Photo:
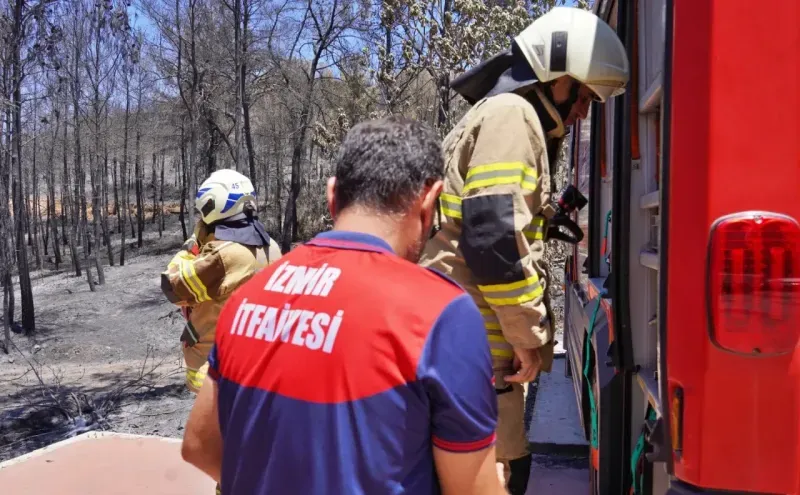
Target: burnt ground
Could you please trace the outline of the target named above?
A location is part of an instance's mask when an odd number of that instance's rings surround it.
[[[125,266],[105,267],[106,284],[90,292],[85,276],[77,278],[68,266],[60,271],[45,270],[33,274],[37,332],[30,336],[11,334],[14,345],[8,355],[0,353],[0,462],[89,430],[111,430],[120,432],[180,437],[194,397],[183,385],[182,357],[178,339],[182,330],[182,318],[173,305],[166,301],[160,289],[160,274],[182,243],[180,229],[174,214],[162,238],[155,232],[146,232],[142,249],[135,249],[135,242],[128,241]],[[563,307],[560,283],[560,263],[553,262],[554,309],[560,321]],[[114,240],[115,254],[118,262],[118,240]],[[529,394],[530,404],[536,392]]]
[[[194,396],[183,387],[182,359],[178,339],[182,329],[182,317],[163,296],[160,287],[160,273],[183,242],[179,226],[174,220],[160,240],[157,232],[147,232],[141,249],[135,249],[135,242],[127,242],[125,266],[105,267],[106,284],[91,292],[85,277],[76,277],[68,266],[58,272],[48,270],[32,273],[37,331],[31,336],[12,334],[14,344],[8,355],[0,353],[0,461],[19,455],[78,433],[98,429],[179,437]],[[117,240],[115,257],[119,257]]]

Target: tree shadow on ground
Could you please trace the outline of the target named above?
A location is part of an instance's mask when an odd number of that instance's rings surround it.
[[[42,269],[33,271],[31,273],[31,281],[44,281],[48,279],[52,279],[64,274],[72,271],[72,267],[63,262],[60,264],[58,269],[56,269],[55,264],[45,261],[42,265]]]
[[[135,242],[131,245],[127,245],[126,249],[138,256],[159,256],[177,253],[180,249],[184,242],[181,235],[167,234],[162,238],[144,242],[140,249]]]
[[[58,336],[59,332],[63,332],[64,328],[51,325],[46,325],[36,324],[36,330],[28,333],[24,335],[24,340],[20,343],[23,343],[27,346],[32,347],[32,346],[45,344]]]
[[[171,310],[176,307],[174,305],[170,304],[164,295],[159,292],[153,296],[144,298],[124,306],[124,310],[128,311],[140,309],[143,309],[161,306],[167,306]]]

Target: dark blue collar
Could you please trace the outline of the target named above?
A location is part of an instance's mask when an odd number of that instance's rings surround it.
[[[339,231],[333,230],[320,233],[307,243],[313,245],[345,249],[349,249],[390,253],[395,253],[387,242],[380,238],[369,234],[359,232],[347,231]]]
[[[230,241],[253,247],[267,247],[270,243],[270,238],[263,225],[257,218],[251,218],[225,222],[215,225],[213,232],[216,239],[223,241]]]

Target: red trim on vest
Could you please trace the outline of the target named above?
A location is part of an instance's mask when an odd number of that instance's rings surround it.
[[[469,442],[455,442],[449,441],[433,436],[432,441],[435,446],[441,449],[456,452],[469,452],[481,450],[491,445],[496,439],[496,433],[493,433],[485,438],[477,441]]]

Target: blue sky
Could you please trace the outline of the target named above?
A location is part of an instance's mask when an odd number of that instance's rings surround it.
[[[153,39],[157,34],[156,29],[152,22],[142,13],[134,3],[128,9],[129,14],[132,26],[136,29],[140,29],[144,32],[148,39]],[[574,6],[578,3],[576,0],[566,0],[565,5]],[[589,3],[594,5],[594,0],[590,0]]]
[[[142,30],[148,38],[152,37],[155,33],[155,27],[145,15],[139,11],[139,9],[134,5],[128,7],[128,14],[133,28]]]

